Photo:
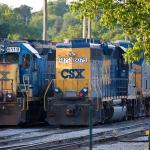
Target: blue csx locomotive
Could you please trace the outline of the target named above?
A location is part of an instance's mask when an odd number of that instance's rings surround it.
[[[45,90],[47,86],[47,79],[51,79],[55,78],[55,50],[52,49],[50,43],[45,41],[16,41],[18,42],[11,41],[1,40],[0,45],[0,125],[15,125],[23,123],[31,123],[44,120],[45,115],[44,110],[43,97]]]
[[[126,64],[123,55],[127,47],[132,47],[131,43],[127,41],[116,41],[114,45],[110,44],[91,43],[84,40],[73,40],[63,43],[58,43],[56,46],[56,78],[54,81],[54,97],[47,97],[46,104],[47,120],[49,124],[54,125],[88,125],[89,121],[89,106],[92,106],[93,112],[92,120],[93,124],[97,124],[99,122],[111,121],[132,118],[149,115],[150,113],[150,66],[146,65],[145,61],[142,57],[139,62],[135,62],[131,64]],[[49,83],[48,87],[51,85]]]
[[[45,41],[29,40],[27,41],[0,41],[0,125],[16,125],[22,123],[31,123],[44,120],[45,116],[49,124],[54,125],[87,125],[89,116],[89,106],[92,106],[93,112],[92,120],[93,124],[101,122],[126,119],[149,115],[150,113],[150,66],[146,64],[144,58],[137,62],[130,64],[125,63],[123,56],[124,53],[128,47],[132,47],[131,43],[127,41],[116,41],[115,44],[102,44],[94,42],[90,42],[85,40],[74,40],[63,43],[58,43],[55,50],[51,43]]]

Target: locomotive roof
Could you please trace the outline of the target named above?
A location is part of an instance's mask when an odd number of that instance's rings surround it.
[[[41,57],[36,49],[34,48],[29,44],[24,41],[19,41],[15,42],[17,41],[13,42],[15,41],[11,41],[6,43],[3,43],[5,42],[0,43],[1,45],[0,54],[3,53],[20,53],[21,47],[23,51],[28,51],[33,54],[38,58],[42,58]]]
[[[41,58],[37,50],[33,48],[30,44],[26,43],[23,43],[24,46],[33,54],[38,58]]]
[[[133,46],[131,42],[127,40],[118,40],[113,43],[117,46],[120,46],[126,48],[124,50],[127,48],[132,48]]]
[[[90,47],[90,44],[86,42],[86,41],[82,39],[83,40],[78,39],[80,40],[75,40],[65,41],[64,43],[60,43],[56,44],[56,47],[59,48],[81,48]]]

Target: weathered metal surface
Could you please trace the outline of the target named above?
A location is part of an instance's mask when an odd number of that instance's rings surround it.
[[[18,65],[16,64],[6,64],[8,63],[4,64],[5,63],[1,64],[0,65],[0,91],[4,91],[2,90],[6,91],[16,93],[18,81],[19,74],[18,73]]]
[[[134,71],[135,82],[136,90],[137,92],[141,92],[142,88],[142,67],[140,65],[134,64],[133,63],[132,68]]]
[[[119,121],[123,120],[123,117],[124,119],[127,113],[127,109],[126,106],[114,106],[113,109],[114,110],[112,118],[109,120],[114,121]]]
[[[143,64],[142,71],[142,93],[144,97],[150,97],[150,65],[147,65],[145,61]]]
[[[16,101],[14,101],[10,103],[6,102],[0,103],[0,125],[17,125],[22,122],[25,122],[25,118],[23,117],[26,117],[22,115],[23,111],[21,111],[22,107],[22,105]]]
[[[47,117],[46,121],[51,125],[74,125],[88,125],[89,123],[89,102],[82,98],[78,99],[77,98],[75,99],[72,98],[72,100],[70,99],[62,98],[58,99],[58,97],[56,102],[55,98],[48,101],[47,110]],[[96,124],[99,119],[95,108],[93,111],[92,120],[93,124]],[[96,106],[97,105],[94,105],[94,109]]]
[[[56,51],[56,87],[57,87],[64,91],[79,91],[83,89],[81,88],[88,87],[89,90],[88,95],[90,96],[90,56],[90,48],[57,48]]]

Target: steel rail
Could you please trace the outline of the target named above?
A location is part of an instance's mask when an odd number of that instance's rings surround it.
[[[88,136],[84,136],[84,137],[71,138],[53,141],[46,141],[30,144],[27,145],[25,144],[13,146],[8,146],[2,147],[0,148],[1,150],[8,149],[15,150],[20,149],[24,150],[37,149],[45,149],[58,150],[62,148],[65,148],[73,146],[73,147],[77,146],[75,147],[86,145],[88,142]],[[141,123],[124,127],[122,127],[114,129],[110,129],[109,131],[93,134],[93,141],[94,143],[99,142],[104,142],[112,140],[118,140],[116,139],[121,138],[128,135],[131,135],[144,132],[148,127],[148,123],[144,123],[146,122],[142,123]]]

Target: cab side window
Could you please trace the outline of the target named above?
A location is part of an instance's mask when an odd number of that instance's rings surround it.
[[[24,54],[22,58],[22,64],[25,69],[29,68],[30,66],[31,59],[29,54]]]

